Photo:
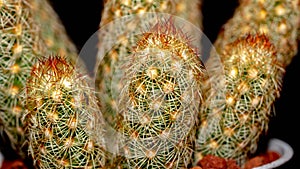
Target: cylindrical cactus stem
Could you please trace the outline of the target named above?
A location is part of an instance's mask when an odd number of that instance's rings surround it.
[[[24,113],[24,107],[23,102],[24,98],[23,88],[25,87],[26,81],[30,73],[31,66],[37,59],[39,54],[45,51],[45,47],[40,37],[40,27],[34,22],[30,8],[24,1],[18,0],[6,0],[0,2],[0,39],[1,37],[0,46],[0,62],[1,66],[0,71],[0,121],[1,138],[5,143],[1,143],[0,147],[7,147],[11,146],[18,154],[24,157],[27,153],[26,148],[22,148],[25,142],[24,131],[23,125],[20,119]]]
[[[38,61],[34,66],[32,70],[31,75],[28,79],[26,88],[27,100],[26,106],[28,111],[24,119],[24,124],[26,124],[26,132],[29,139],[29,149],[37,167],[40,168],[101,168],[105,166],[106,157],[104,137],[104,124],[101,113],[99,110],[96,97],[90,85],[89,78],[76,70],[73,64],[69,62],[64,58],[56,56],[52,56]],[[96,141],[94,137],[103,138]]]
[[[199,116],[200,106],[203,101],[202,83],[207,77],[207,73],[204,65],[200,59],[200,55],[197,50],[192,44],[186,33],[174,24],[174,18],[170,18],[158,20],[154,26],[140,34],[132,53],[122,60],[116,69],[120,69],[120,80],[112,82],[118,85],[118,94],[115,100],[116,108],[116,124],[115,128],[118,134],[118,154],[119,159],[115,160],[116,167],[131,168],[188,168],[192,163],[192,158],[196,132],[199,122]]]
[[[300,24],[300,19],[299,0],[241,0],[240,3],[233,16],[224,26],[222,31],[216,41],[215,46],[218,52],[222,52],[223,48],[227,43],[231,43],[236,40],[239,36],[249,32],[254,33],[257,31],[261,33],[265,33],[269,37],[271,42],[274,44],[278,54],[277,56],[278,62],[282,64],[284,68],[289,65],[296,53],[298,49],[297,32],[299,29]]]
[[[136,35],[141,33],[143,28],[148,28],[151,24],[155,23],[155,14],[152,15],[148,13],[165,13],[170,15],[174,15],[188,21],[200,29],[202,28],[202,17],[200,8],[201,6],[201,0],[169,0],[165,1],[157,0],[140,0],[136,1],[130,0],[113,0],[105,2],[100,25],[99,41],[97,59],[95,69],[96,88],[99,94],[97,95],[101,100],[101,107],[105,117],[110,124],[114,125],[114,121],[116,113],[115,110],[115,101],[108,95],[116,95],[119,91],[117,84],[112,84],[107,80],[112,78],[112,76],[120,73],[110,65],[120,64],[127,56],[131,54],[136,43]],[[191,36],[198,37],[198,35],[191,35],[199,33],[190,31]],[[190,27],[185,29],[196,30]],[[108,53],[102,54],[105,51],[111,51]],[[193,12],[186,12],[193,9]],[[201,43],[200,39],[198,39],[200,44]]]
[[[212,154],[219,155],[226,158],[235,158],[241,166],[245,161],[257,148],[258,140],[261,136],[263,131],[266,131],[269,122],[270,112],[274,112],[272,103],[279,95],[281,82],[285,73],[284,69],[288,66],[297,52],[298,48],[297,39],[297,29],[299,30],[300,13],[299,8],[299,0],[291,1],[293,0],[242,0],[235,12],[232,18],[227,21],[224,25],[214,44],[216,50],[210,54],[215,57],[218,54],[224,64],[225,78],[221,75],[215,74],[211,74],[210,81],[218,86],[206,102],[204,110],[201,114],[203,118],[202,129],[202,133],[198,135],[198,157],[196,161],[200,159],[204,154]],[[236,72],[234,69],[241,71],[241,69],[232,63],[233,59],[228,56],[228,44],[235,44],[241,36],[249,33],[254,35],[258,32],[268,37],[261,39],[269,39],[267,45],[269,42],[276,53],[276,65],[268,65],[271,67],[276,67],[280,70],[269,71],[269,75],[276,75],[269,79],[259,82],[251,81],[252,84],[238,85],[239,80],[234,80],[230,77]],[[224,137],[224,133],[228,134],[230,130],[225,130],[225,122],[222,122],[223,116],[227,116],[230,111],[229,115],[235,115],[231,117],[237,120],[237,125],[244,128],[242,132],[246,133],[251,131],[253,135],[245,134],[245,141],[237,143],[236,139],[228,136]],[[268,89],[264,89],[264,97],[257,97],[257,99],[253,99],[254,95],[245,97],[238,100],[234,97],[229,97],[233,91],[243,93],[244,87],[256,85],[256,90],[253,86],[253,92],[257,92],[263,89],[260,84],[267,83],[271,84],[275,84]],[[257,114],[256,119],[262,120],[253,125],[255,130],[243,126],[239,123],[240,115],[246,111],[250,114]],[[247,42],[251,44],[264,46],[259,42],[261,38],[249,38],[255,40]],[[246,147],[244,152],[240,151],[232,152],[238,144],[243,145],[239,147]],[[207,61],[207,67],[214,67],[215,62],[212,60]],[[251,104],[256,102],[260,103],[256,107],[261,107],[258,112],[258,108],[251,109]],[[252,61],[263,68],[265,66],[254,60]],[[237,51],[235,47],[231,45],[233,51]],[[250,73],[245,71],[245,78]],[[245,47],[245,51],[249,51],[250,48]],[[216,136],[216,138],[211,138],[210,134]],[[236,110],[245,109],[240,113]],[[227,104],[232,103],[231,109]],[[243,64],[242,56],[239,60]],[[260,52],[256,49],[253,49],[254,52]],[[264,121],[260,118],[265,116]],[[236,90],[241,87],[241,91]],[[236,127],[235,131],[240,128]],[[252,143],[249,143],[251,139]]]
[[[82,63],[77,56],[75,47],[67,37],[66,33],[56,14],[47,1],[33,0],[34,1],[16,0],[6,0],[0,2],[0,23],[1,21],[0,30],[1,41],[0,54],[0,61],[1,65],[0,74],[1,77],[0,82],[0,125],[1,125],[2,140],[7,143],[1,143],[1,146],[8,146],[9,141],[11,143],[11,147],[19,154],[24,157],[27,152],[25,144],[25,139],[23,133],[23,125],[20,119],[24,112],[24,106],[23,101],[25,97],[23,90],[24,88],[32,66],[41,54],[47,55],[54,54],[68,55],[67,59],[76,62]]]
[[[165,1],[157,0],[112,0],[104,2],[104,8],[102,13],[100,26],[103,26],[108,23],[123,16],[138,14],[141,14],[149,12],[153,12],[166,13],[180,17],[192,23],[198,27],[202,29],[202,15],[201,10],[202,4],[202,0],[163,0]],[[187,12],[192,11],[194,12]]]
[[[30,3],[31,11],[34,13],[33,18],[38,25],[40,26],[41,32],[41,36],[45,43],[47,47],[48,51],[48,53],[42,53],[45,54],[49,55],[54,54],[56,54],[60,56],[68,56],[67,59],[78,65],[78,68],[80,68],[79,65],[84,67],[84,65],[82,59],[83,58],[79,58],[78,53],[78,51],[75,45],[71,40],[68,35],[64,26],[60,18],[51,5],[51,3],[47,0],[32,0]]]
[[[273,114],[274,102],[279,95],[282,81],[279,77],[283,69],[277,59],[276,47],[271,42],[267,36],[263,34],[248,34],[225,46],[223,53],[220,53],[224,65],[225,79],[223,91],[214,94],[208,101],[207,109],[205,109],[207,116],[203,118],[197,138],[196,151],[196,161],[208,154],[216,155],[228,159],[235,159],[241,167],[257,149],[259,138],[267,131],[270,118]]]

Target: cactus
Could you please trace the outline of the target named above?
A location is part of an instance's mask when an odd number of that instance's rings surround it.
[[[135,35],[141,33],[143,29],[154,23],[156,18],[149,14],[154,12],[165,13],[178,16],[183,18],[197,26],[198,28],[202,28],[202,16],[200,11],[201,1],[197,0],[191,0],[187,1],[183,0],[162,1],[158,0],[148,1],[141,0],[137,1],[128,0],[124,1],[118,0],[114,0],[105,2],[101,19],[100,28],[103,28],[99,34],[99,51],[97,55],[97,61],[95,69],[96,88],[98,92],[98,96],[101,101],[101,108],[107,121],[113,126],[116,113],[115,100],[111,97],[116,95],[119,91],[118,84],[110,84],[112,76],[121,73],[110,65],[121,64],[120,62],[130,54],[136,44],[136,40]],[[198,32],[191,33],[193,29],[189,28],[188,32],[191,34],[197,34]],[[194,9],[192,14],[186,11],[191,10]],[[109,50],[109,53],[102,53]],[[127,15],[129,19],[125,19]]]
[[[241,167],[257,149],[257,145],[260,138],[267,130],[270,118],[273,114],[274,102],[277,97],[278,99],[282,81],[280,77],[283,70],[282,65],[278,62],[276,48],[265,34],[249,34],[239,38],[235,41],[226,45],[223,52],[220,57],[224,66],[225,81],[223,82],[224,86],[223,90],[210,96],[206,103],[200,128],[197,138],[196,149],[196,161],[202,158],[206,155],[210,154],[222,157],[228,159],[235,159]]]
[[[150,128],[145,131],[137,131],[139,147],[136,149],[132,147],[134,143],[127,142],[126,138],[131,131],[128,130],[136,130],[135,126],[131,126],[131,129],[126,129],[128,125],[133,125],[133,121],[119,112],[120,108],[124,109],[128,109],[128,102],[123,105],[119,105],[121,101],[125,101],[128,96],[125,92],[123,97],[121,92],[128,90],[133,94],[138,86],[133,82],[131,88],[121,82],[126,82],[130,83],[133,79],[123,79],[127,73],[133,73],[136,78],[145,78],[151,81],[143,72],[148,68],[139,67],[135,68],[128,65],[131,62],[141,64],[142,57],[133,56],[137,45],[147,48],[143,43],[149,43],[146,35],[143,31],[151,31],[148,29],[155,26],[153,24],[157,23],[157,18],[166,18],[171,17],[166,15],[174,15],[174,20],[185,19],[191,23],[181,22],[180,28],[186,26],[184,30],[195,39],[196,46],[200,46],[199,30],[195,31],[195,27],[202,30],[201,0],[194,0],[182,1],[184,0],[166,1],[154,0],[146,1],[140,0],[136,1],[128,0],[125,1],[115,0],[105,2],[100,25],[99,40],[97,59],[95,70],[95,85],[100,103],[100,107],[107,122],[115,129],[125,137],[120,145],[119,149],[113,146],[110,151],[119,151],[119,157],[112,161],[116,163],[116,167],[133,168],[145,168],[149,167],[158,168],[176,168],[182,166],[186,166],[190,161],[194,139],[193,132],[195,132],[194,126],[190,126],[192,131],[186,133],[186,136],[181,135],[176,139],[182,139],[182,150],[174,147],[176,147],[175,142],[180,140],[165,140],[159,145],[160,136],[158,136],[159,132],[173,130],[172,128],[179,125],[172,122],[168,114],[170,110],[166,110],[150,118],[158,128],[157,129],[151,124],[147,124]],[[165,29],[167,36],[180,39],[177,44],[183,44],[188,40],[173,34],[169,31],[181,32],[181,29],[169,23],[167,24],[158,24],[161,29]],[[193,111],[188,114],[180,116],[192,125],[198,120]],[[149,103],[142,103],[142,100],[137,100],[138,104],[142,104],[137,113],[135,118],[151,110],[146,110]],[[156,66],[169,65],[172,58],[166,56],[166,60],[155,61]],[[162,72],[157,78],[166,76],[165,83],[169,78],[173,84],[177,83],[175,78],[169,77],[166,72]],[[164,93],[155,89],[148,89],[149,94],[143,94],[135,97],[149,97],[152,90],[159,95]],[[138,152],[141,157],[127,158],[128,154],[124,154],[129,147],[129,157]],[[153,139],[153,144],[156,143],[157,147],[150,148],[146,141]],[[178,98],[174,98],[176,103],[170,103],[164,107],[171,109],[172,104],[180,104]],[[153,56],[145,66],[150,68],[151,60],[157,60],[159,56]],[[161,84],[149,83],[146,87],[162,87]],[[118,138],[115,134],[107,136],[111,140]],[[157,71],[168,71],[167,69],[159,68],[160,70],[154,68],[153,72]],[[159,31],[157,29],[156,33],[149,33],[154,39]],[[163,147],[166,146],[166,149],[158,150],[159,146]],[[200,62],[196,60],[196,66],[201,66]],[[152,139],[149,135],[150,133],[156,134]],[[153,158],[146,156],[152,155],[146,153],[153,153]],[[167,153],[174,153],[169,158]],[[145,150],[141,150],[142,146],[146,146]],[[146,161],[138,162],[139,158]],[[181,130],[187,130],[184,126]],[[160,152],[152,152],[156,149]],[[151,98],[144,98],[145,101]],[[193,10],[192,13],[186,11]],[[175,133],[170,135],[175,137]],[[123,67],[127,64],[127,68]],[[141,137],[149,137],[144,139]],[[193,64],[192,61],[188,64]],[[142,110],[144,105],[145,110]],[[197,119],[192,119],[192,116]],[[162,28],[164,26],[169,28]]]
[[[256,33],[255,31],[259,31],[260,33],[264,33],[269,37],[271,42],[275,45],[278,55],[277,60],[281,63],[284,68],[289,65],[293,58],[296,54],[298,49],[297,34],[300,24],[299,0],[242,0],[239,5],[234,14],[232,18],[224,25],[223,30],[219,35],[215,43],[215,46],[218,52],[221,52],[226,44],[234,41],[240,36],[244,34],[249,32]]]
[[[25,97],[24,92],[24,87],[32,66],[42,54],[52,54],[59,53],[63,55],[68,53],[68,59],[81,63],[79,59],[76,55],[76,50],[67,37],[62,26],[47,1],[42,1],[7,0],[3,1],[0,1],[0,13],[1,21],[0,30],[1,42],[0,61],[1,65],[0,74],[1,77],[0,82],[0,108],[1,112],[0,121],[2,137],[1,138],[5,143],[1,144],[1,146],[10,144],[13,149],[24,158],[27,154],[26,145],[26,140],[24,136],[24,126],[21,121],[21,118],[25,111],[23,101]]]
[[[45,51],[45,47],[40,38],[39,34],[40,30],[36,23],[33,21],[29,6],[22,1],[1,1],[0,7],[0,31],[1,41],[0,62],[1,66],[0,73],[1,78],[0,81],[0,108],[1,112],[0,119],[2,138],[3,140],[7,134],[8,139],[4,145],[7,146],[11,143],[11,147],[23,156],[25,151],[22,147],[25,141],[23,125],[21,121],[22,114],[24,114],[24,107],[23,103],[24,95],[23,90],[32,65],[39,56],[41,52]]]
[[[214,68],[220,72],[213,70],[210,79],[208,83],[217,84],[217,88],[213,90],[208,98],[201,114],[202,124],[197,141],[197,153],[196,162],[205,155],[212,154],[227,158],[233,158],[242,166],[249,157],[254,154],[257,149],[259,140],[267,131],[270,118],[274,113],[274,101],[279,97],[283,78],[285,73],[284,69],[288,66],[297,52],[297,29],[299,29],[299,23],[300,15],[299,11],[298,0],[293,1],[289,0],[242,0],[234,13],[233,17],[224,24],[214,44],[216,51],[211,52],[212,59],[207,62],[206,66]],[[224,67],[224,72],[220,74],[221,70],[216,68],[214,60],[219,55]],[[260,57],[252,58],[260,55]],[[234,58],[237,56],[241,58]]]
[[[115,99],[116,122],[115,129],[117,134],[114,139],[119,140],[118,145],[118,155],[115,161],[115,167],[128,168],[186,168],[191,165],[196,131],[198,124],[200,105],[202,101],[202,82],[208,77],[204,66],[199,58],[199,54],[184,31],[174,25],[175,19],[171,17],[165,21],[158,19],[156,23],[152,28],[137,36],[137,41],[135,47],[127,57],[119,60],[119,64],[113,65],[118,71],[117,78],[112,77],[113,84],[118,84]]]
[[[108,1],[105,1],[104,5],[104,9],[102,13],[100,27],[110,22],[123,16],[137,14],[141,14],[149,12],[153,12],[166,13],[174,15],[181,18],[185,19],[200,28],[202,28],[202,16],[201,12],[202,0],[164,0],[166,1],[158,0],[139,0],[135,1],[131,0],[112,0]],[[194,12],[187,12],[192,11]]]
[[[29,138],[29,147],[36,166],[39,168],[101,168],[105,166],[106,154],[105,149],[103,120],[99,111],[96,98],[91,88],[87,77],[78,72],[72,64],[67,62],[65,58],[54,56],[39,60],[32,69],[31,75],[28,79],[26,89],[27,99],[26,106],[28,111],[25,116],[26,132]],[[95,137],[101,137],[103,142],[95,141]],[[97,130],[92,132],[97,126]]]
[[[40,26],[42,39],[43,39],[46,45],[49,52],[46,54],[57,54],[60,56],[68,56],[68,60],[69,59],[74,63],[78,65],[77,67],[82,69],[82,71],[86,70],[83,62],[80,57],[79,59],[78,56],[78,52],[76,47],[74,43],[69,38],[64,26],[63,25],[59,17],[52,7],[49,1],[50,0],[33,0],[30,5],[31,9],[34,14],[34,18],[38,25]]]

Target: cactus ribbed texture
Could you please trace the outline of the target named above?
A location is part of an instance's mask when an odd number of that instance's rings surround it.
[[[22,156],[28,153],[24,145],[25,139],[23,132],[23,125],[20,119],[24,113],[24,103],[23,103],[25,96],[23,91],[32,66],[40,55],[55,54],[68,55],[68,59],[74,62],[82,63],[77,56],[75,47],[67,37],[67,35],[59,19],[47,1],[43,1],[37,0],[33,1],[19,0],[5,0],[0,3],[1,24],[0,29],[1,42],[0,61],[1,65],[0,74],[1,77],[0,82],[0,100],[1,112],[0,121],[2,133],[8,136],[8,139],[5,144],[6,146],[10,142],[13,149]],[[24,146],[24,150],[20,149]]]
[[[105,2],[101,19],[100,28],[102,31],[99,35],[99,50],[95,69],[96,87],[99,92],[98,95],[101,101],[101,107],[105,117],[109,123],[113,125],[116,112],[114,104],[115,102],[112,96],[115,96],[119,91],[118,84],[112,84],[111,81],[112,75],[117,79],[116,74],[120,74],[120,72],[110,65],[122,64],[121,62],[130,55],[137,41],[136,34],[140,34],[144,28],[148,28],[151,24],[155,23],[155,15],[147,14],[153,12],[159,12],[177,16],[187,20],[195,25],[199,28],[202,28],[202,17],[200,9],[201,5],[201,0],[168,0],[164,1],[158,0],[149,0],[151,1],[141,0],[136,1],[130,0],[113,0]],[[116,23],[106,27],[105,26],[117,20],[121,21],[121,23]],[[101,52],[109,50],[109,52],[104,54]],[[186,12],[192,10],[194,12]],[[129,16],[127,18],[123,16]]]
[[[279,95],[282,82],[280,76],[283,70],[277,60],[276,48],[271,42],[265,34],[248,34],[226,45],[223,52],[220,55],[224,68],[225,78],[223,83],[224,89],[210,96],[206,103],[197,140],[196,149],[196,161],[208,154],[216,155],[228,159],[235,159],[241,167],[257,149],[259,138],[267,131],[270,118],[273,114],[274,102]]]
[[[101,168],[105,166],[106,155],[104,147],[104,135],[103,120],[97,104],[97,100],[92,89],[89,87],[90,83],[88,78],[78,72],[73,65],[65,60],[65,58],[53,56],[40,61],[33,67],[30,78],[28,80],[26,89],[27,97],[27,103],[26,104],[28,112],[25,117],[26,130],[29,138],[29,149],[38,168]],[[95,132],[97,137],[102,138],[102,142],[99,142],[100,139],[94,140],[93,132]],[[97,124],[97,132],[94,131]]]
[[[192,162],[192,157],[200,108],[202,101],[202,82],[208,77],[204,66],[200,59],[198,51],[191,45],[190,41],[184,32],[173,25],[172,18],[165,21],[160,21],[151,29],[143,33],[136,45],[136,47],[119,68],[123,70],[119,84],[120,92],[116,100],[117,114],[117,124],[115,128],[119,136],[119,157],[115,162],[119,167],[128,168],[187,168]]]

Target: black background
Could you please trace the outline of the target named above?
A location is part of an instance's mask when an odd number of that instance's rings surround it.
[[[290,65],[286,69],[286,73],[284,79],[280,98],[275,102],[276,114],[271,120],[267,137],[274,138],[278,138],[286,142],[291,145],[294,151],[294,155],[291,160],[279,168],[282,169],[296,169],[300,168],[300,151],[299,146],[300,142],[295,138],[299,137],[300,132],[300,119],[297,114],[300,110],[297,108],[300,103],[300,89],[299,80],[300,56],[297,54]],[[101,19],[101,13],[103,9],[103,5],[101,0],[74,1],[75,0],[50,0],[51,3],[61,19],[69,36],[79,51],[90,37],[93,34],[98,30]],[[203,4],[202,6],[204,33],[210,40],[213,44],[221,27],[232,15],[236,6],[238,5],[238,0],[229,0],[225,1],[221,0],[203,0]]]

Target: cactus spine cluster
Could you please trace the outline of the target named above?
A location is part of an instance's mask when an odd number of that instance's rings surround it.
[[[228,159],[235,159],[241,167],[257,149],[257,145],[260,137],[263,133],[267,131],[269,121],[273,111],[273,104],[275,100],[279,95],[281,84],[280,74],[283,69],[277,59],[276,47],[271,42],[265,34],[246,34],[235,41],[226,45],[223,52],[220,54],[224,68],[224,72],[225,76],[223,84],[223,90],[213,94],[206,102],[206,106],[204,110],[206,115],[202,120],[199,132],[197,139],[196,150],[197,161],[207,154],[213,154]]]
[[[75,69],[74,65],[70,63],[64,58],[56,56],[52,56],[38,61],[32,69],[31,75],[28,79],[26,89],[26,101],[27,112],[25,118],[26,129],[29,139],[29,149],[37,167],[42,168],[101,168],[105,166],[106,155],[105,148],[103,123],[101,113],[98,108],[96,96],[91,88],[87,76],[82,75]],[[95,137],[103,138],[101,143],[98,138],[95,142]]]
[[[8,136],[8,140],[4,141],[10,142],[13,149],[23,157],[27,153],[25,144],[24,130],[21,118],[24,113],[24,105],[23,101],[25,97],[23,90],[33,64],[41,54],[47,55],[50,54],[55,54],[68,55],[68,59],[74,61],[74,63],[78,61],[75,48],[69,40],[63,27],[58,18],[55,14],[48,1],[42,1],[38,0],[34,1],[14,0],[5,0],[0,3],[1,24],[0,29],[1,42],[0,61],[1,65],[0,74],[1,78],[0,83],[0,91],[1,89],[0,99],[1,111],[0,122],[2,133]],[[24,150],[20,149],[24,146]],[[4,139],[4,135],[1,137]]]

